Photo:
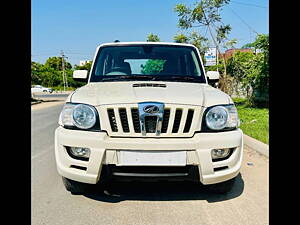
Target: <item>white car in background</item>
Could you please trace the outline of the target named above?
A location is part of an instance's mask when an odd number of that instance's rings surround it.
[[[42,92],[46,92],[51,93],[54,91],[50,88],[47,88],[40,85],[35,85],[31,88],[31,92],[33,93]]]

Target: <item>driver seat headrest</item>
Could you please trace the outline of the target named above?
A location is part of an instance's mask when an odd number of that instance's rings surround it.
[[[130,65],[128,62],[121,62],[117,64],[117,66],[122,68],[122,72],[123,70],[126,74],[130,75],[132,73]]]

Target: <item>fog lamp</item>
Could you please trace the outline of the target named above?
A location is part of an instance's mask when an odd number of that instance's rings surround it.
[[[230,149],[228,148],[224,149],[213,149],[211,152],[212,159],[219,159],[227,157],[230,153]]]
[[[78,157],[85,158],[89,158],[90,154],[90,150],[89,148],[75,147],[70,147],[69,150],[70,148],[70,152],[73,156]]]

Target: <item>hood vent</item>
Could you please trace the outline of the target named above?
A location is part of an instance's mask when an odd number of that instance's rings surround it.
[[[137,83],[132,85],[134,86],[132,87],[159,87],[166,88],[166,84],[162,84],[152,83]]]

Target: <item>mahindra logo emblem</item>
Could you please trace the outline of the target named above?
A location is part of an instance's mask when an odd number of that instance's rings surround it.
[[[145,136],[147,132],[152,133],[155,125],[155,129],[156,136],[159,136],[161,132],[162,124],[164,109],[164,103],[156,102],[140,102],[142,103],[138,103],[138,107],[140,122],[141,131],[143,136]],[[152,117],[152,122],[151,121],[149,126],[149,120],[147,120],[147,117]],[[151,129],[148,129],[150,125]],[[155,119],[156,116],[156,121],[154,121]],[[153,122],[157,122],[155,124]]]
[[[155,105],[148,105],[144,107],[143,110],[145,112],[151,114],[160,112],[159,111],[159,107]]]

